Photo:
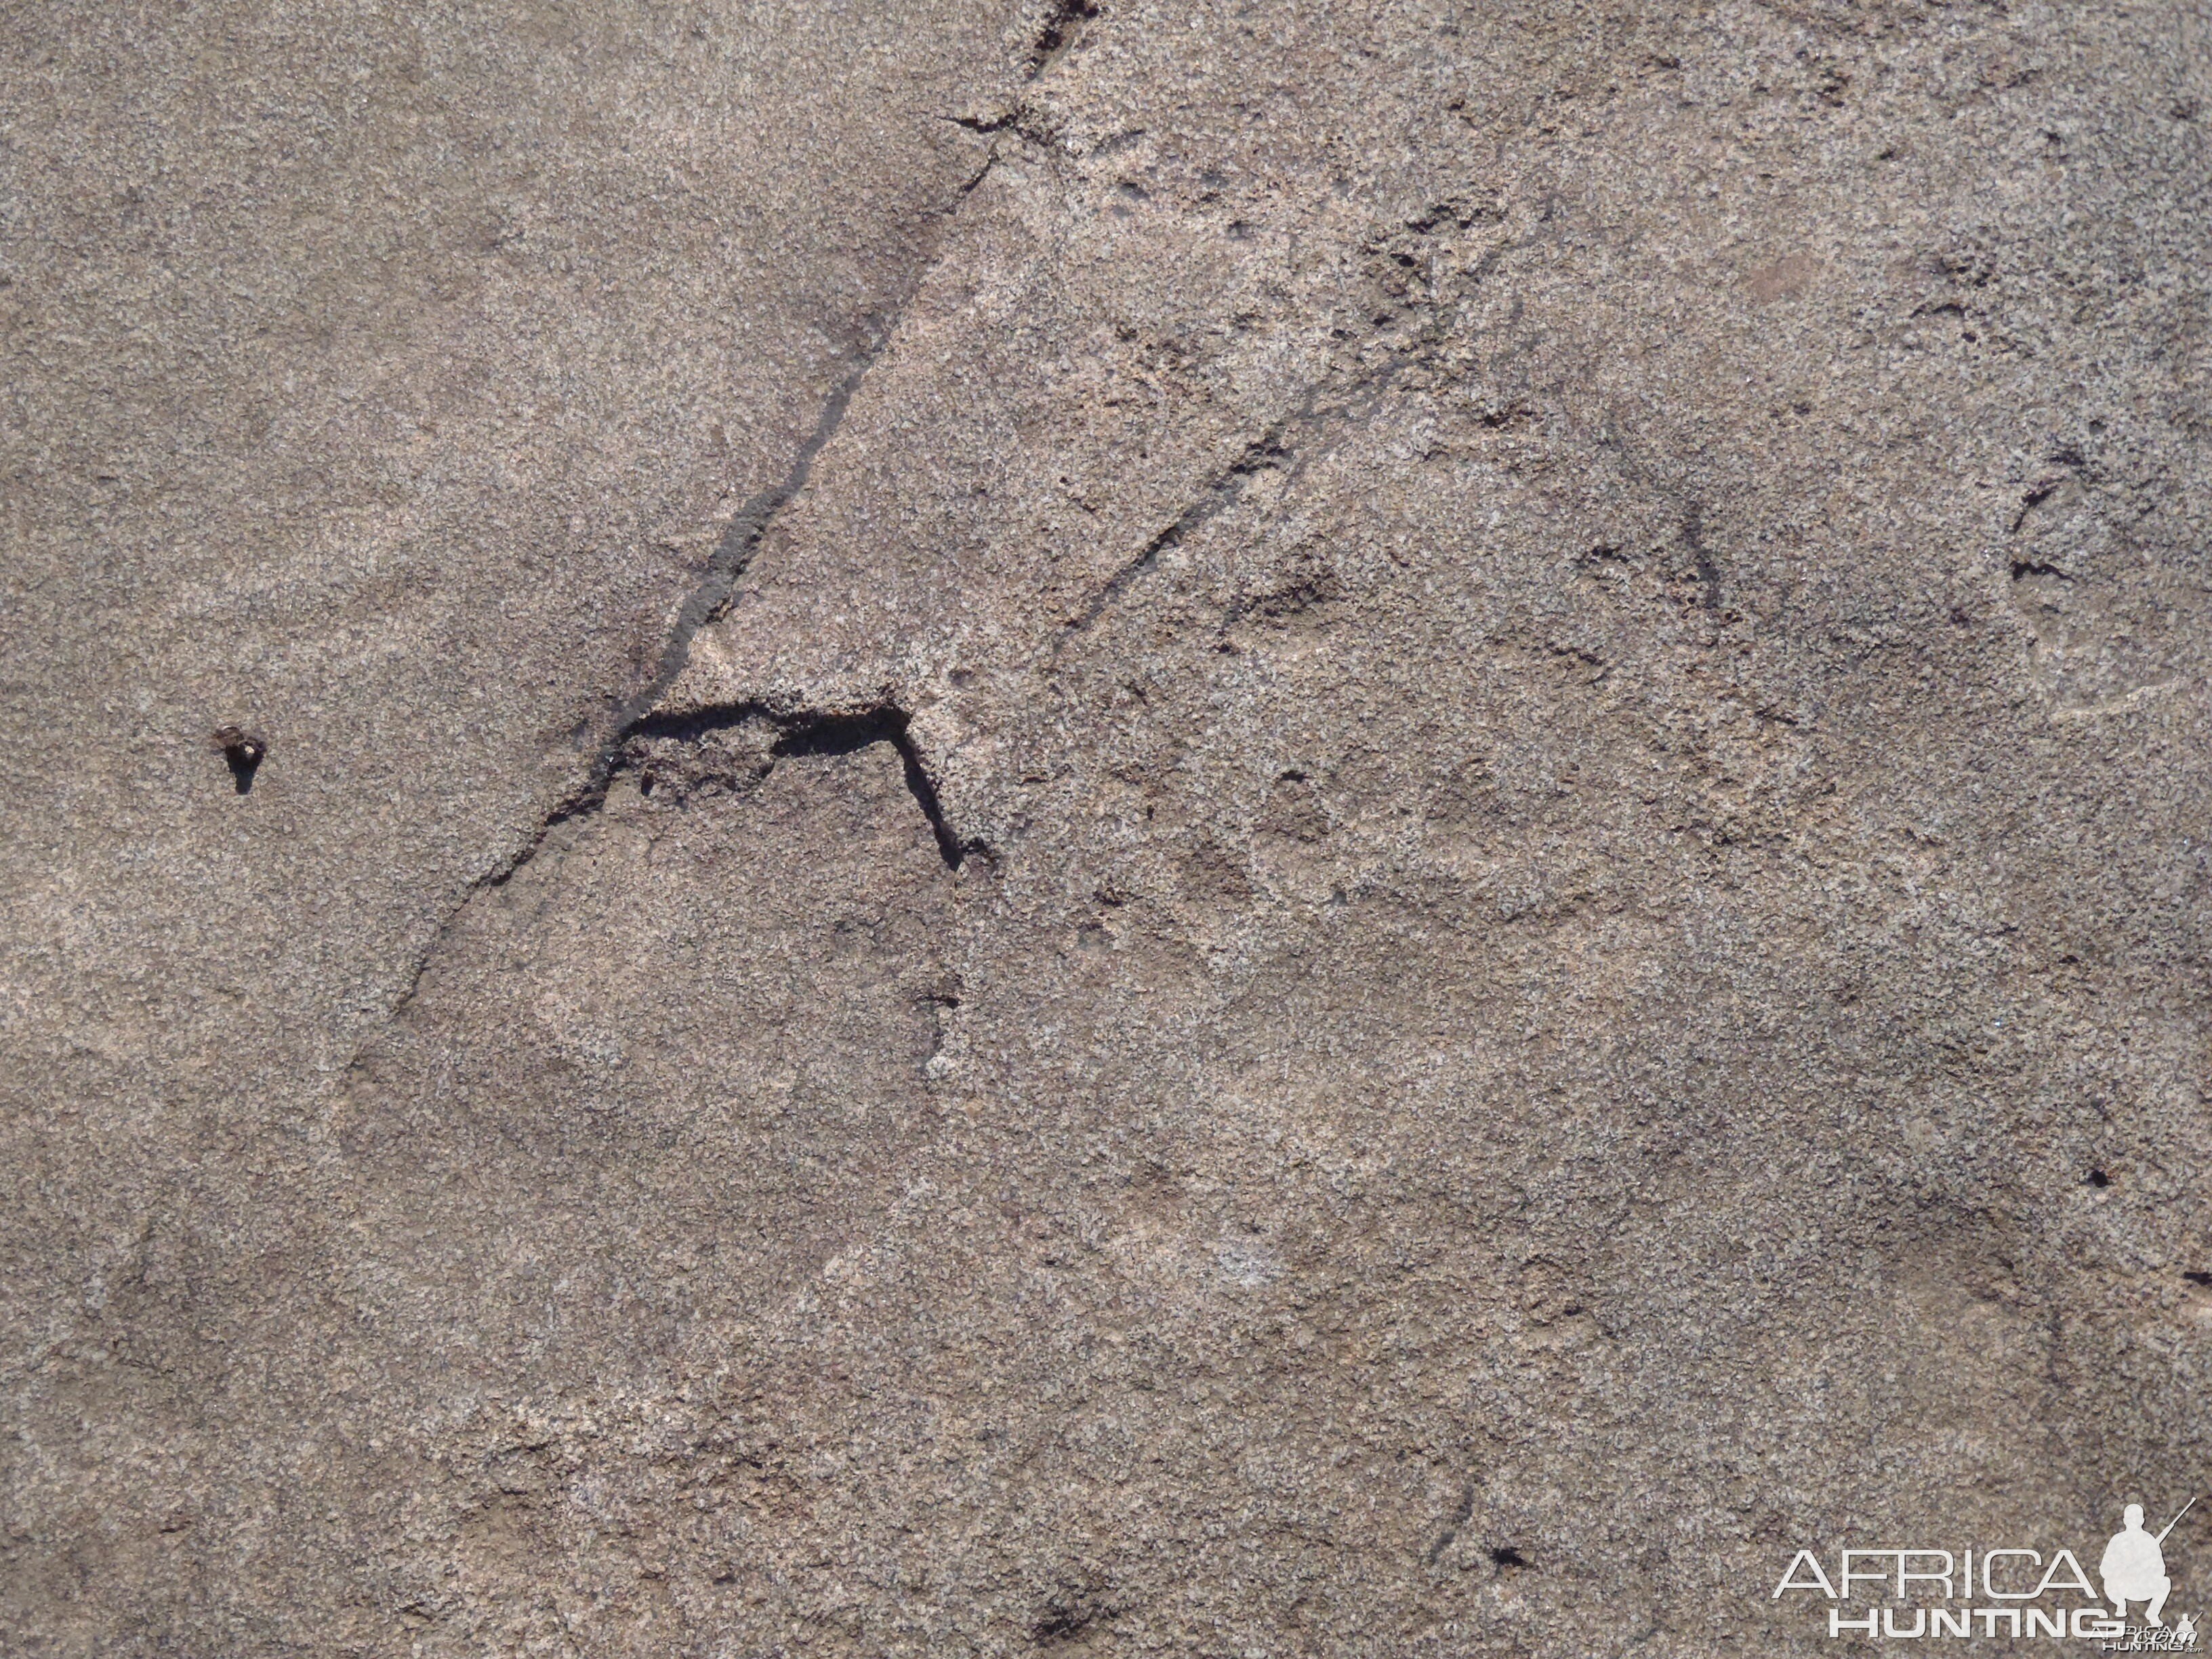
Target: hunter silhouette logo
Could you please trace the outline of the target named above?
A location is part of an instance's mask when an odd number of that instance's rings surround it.
[[[2164,1553],[2166,1540],[2198,1500],[2192,1497],[2156,1534],[2146,1528],[2142,1505],[2129,1504],[2098,1561],[2098,1583],[2094,1585],[2073,1550],[2061,1547],[2050,1554],[2023,1547],[1970,1548],[1957,1554],[1945,1549],[1850,1548],[1833,1553],[1838,1571],[1831,1577],[1819,1552],[1799,1550],[1771,1597],[1809,1591],[1834,1604],[1826,1608],[1829,1636],[1858,1635],[1881,1641],[1969,1637],[2091,1641],[2106,1652],[2195,1652],[2199,1632],[2194,1614],[2183,1614],[2170,1626],[2162,1615],[2173,1587]],[[2129,1623],[2130,1606],[2141,1607],[2142,1624]]]
[[[2144,1530],[2142,1506],[2130,1504],[2124,1511],[2124,1529],[2110,1540],[2100,1562],[2100,1573],[2106,1596],[2118,1616],[2125,1620],[2128,1601],[2147,1601],[2146,1622],[2154,1627],[2164,1625],[2160,1614],[2172,1585],[2165,1570],[2161,1547],[2165,1539],[2181,1517],[2179,1514],[2154,1539]],[[2197,1501],[2193,1498],[2182,1514]]]
[[[2130,1504],[2123,1511],[2123,1530],[2110,1539],[2099,1566],[2105,1595],[2124,1628],[2121,1640],[2104,1644],[2106,1650],[2194,1650],[2197,1632],[2193,1615],[2184,1615],[2169,1633],[2160,1615],[2173,1583],[2165,1567],[2162,1548],[2166,1538],[2197,1500],[2192,1497],[2158,1534],[2153,1536],[2144,1529],[2142,1506]],[[2147,1603],[2142,1627],[2126,1627],[2128,1603],[2140,1599]],[[2138,1647],[2136,1638],[2150,1638],[2154,1633],[2165,1639],[2144,1639]]]

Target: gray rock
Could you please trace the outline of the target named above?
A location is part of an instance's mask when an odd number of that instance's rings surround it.
[[[9,842],[1,1649],[47,1654],[1760,1654],[1831,1651],[1825,1597],[1771,1594],[1800,1548],[2100,1549],[2129,1501],[2166,1523],[2207,1459],[2206,954],[2210,37],[2188,7],[1777,3],[1685,9],[914,4],[871,12],[435,11],[392,21],[314,2],[286,13],[33,10],[6,41]],[[2212,1509],[2168,1537],[2175,1617],[2212,1586]]]

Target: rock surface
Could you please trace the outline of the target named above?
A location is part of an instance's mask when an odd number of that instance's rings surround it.
[[[2212,30],[2189,4],[1347,5],[441,6],[392,17],[319,0],[294,9],[34,6],[1,40],[8,799],[0,1650],[42,1655],[1764,1655],[1831,1650],[1823,1601],[1769,1595],[1797,1548],[2100,1545],[2126,1501],[2178,1510],[2212,1458],[2206,1021],[2212,608]],[[2178,1613],[2212,1587],[2212,1509],[2168,1539]]]

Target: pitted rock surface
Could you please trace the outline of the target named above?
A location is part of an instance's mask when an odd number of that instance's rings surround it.
[[[2126,1502],[2178,1510],[2212,1455],[2206,1018],[2212,611],[2212,26],[2191,6],[1933,4],[898,4],[872,9],[435,8],[396,21],[317,1],[294,10],[33,8],[4,44],[9,793],[0,1648],[50,1655],[1709,1655],[1829,1652],[1826,1600],[1771,1595],[1799,1548],[2101,1546]],[[2179,1613],[2212,1581],[2212,1506],[2166,1540]],[[234,725],[267,746],[241,777],[209,733]]]

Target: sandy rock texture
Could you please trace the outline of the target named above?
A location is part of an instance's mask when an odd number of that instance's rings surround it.
[[[2212,21],[2197,5],[1790,0],[1676,5],[908,0],[865,6],[435,5],[29,6],[0,38],[8,875],[0,1042],[0,1651],[44,1656],[1758,1656],[1836,1651],[1820,1603],[1769,1595],[1798,1548],[2102,1546],[2127,1501],[2166,1516],[2212,1480],[2212,1117],[2207,1115],[2212,793]],[[2212,1505],[2167,1540],[2178,1613],[2212,1604]],[[258,767],[210,746],[224,725],[266,742]]]

